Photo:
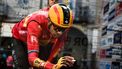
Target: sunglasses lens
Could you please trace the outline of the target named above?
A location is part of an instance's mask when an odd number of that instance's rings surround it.
[[[52,26],[54,26],[54,30],[61,32],[64,32],[65,30],[65,28],[61,28],[54,25]]]

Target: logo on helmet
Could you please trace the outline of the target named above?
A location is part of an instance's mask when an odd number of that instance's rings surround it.
[[[66,19],[65,23],[68,24],[68,21]]]

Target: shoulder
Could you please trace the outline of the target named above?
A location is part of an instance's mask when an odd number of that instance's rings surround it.
[[[42,20],[45,19],[49,18],[48,17],[48,11],[42,10],[40,10],[30,15],[32,19],[33,18],[38,19],[38,18]]]
[[[46,19],[47,21],[48,15],[48,11],[42,10],[38,10],[40,11],[37,11],[27,16],[32,20],[45,20]]]

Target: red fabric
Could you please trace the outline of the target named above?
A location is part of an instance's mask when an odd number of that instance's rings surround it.
[[[33,65],[34,60],[38,57],[38,54],[35,52],[31,52],[33,53],[28,54],[28,58],[30,65]]]
[[[48,10],[50,9],[47,8],[40,10],[29,15],[29,18],[27,22],[27,27],[23,26],[25,21],[25,19],[24,19],[18,23],[16,23],[12,30],[12,36],[17,39],[24,41],[22,42],[27,42],[28,53],[29,52],[34,51],[38,51],[34,53],[29,53],[28,59],[29,57],[29,63],[32,64],[34,60],[34,59],[38,58],[38,53],[37,53],[39,50],[39,45],[41,45],[41,43],[44,39],[45,42],[47,40],[48,42],[48,39],[52,38],[51,42],[55,42],[56,38],[53,38],[52,35],[49,30],[47,24],[48,26],[48,19],[47,21],[48,15]],[[55,45],[59,45],[61,44],[62,46],[62,40],[61,42],[57,42],[60,43]]]

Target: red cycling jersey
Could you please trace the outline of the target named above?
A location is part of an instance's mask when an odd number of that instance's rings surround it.
[[[65,32],[64,35],[61,36],[61,39],[60,37],[58,38],[54,38],[49,29],[48,28],[48,12],[49,8],[45,8],[47,9],[42,9],[29,15],[25,18],[19,22],[15,24],[15,25],[12,30],[13,37],[27,43],[28,55],[30,65],[31,63],[32,65],[34,61],[37,57],[38,59],[39,46],[44,46],[50,43],[54,44],[53,47],[54,45],[53,49],[54,48],[60,47],[64,45],[64,41],[66,37]],[[55,49],[53,53],[51,53],[52,55],[55,51]]]

